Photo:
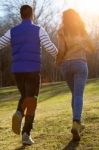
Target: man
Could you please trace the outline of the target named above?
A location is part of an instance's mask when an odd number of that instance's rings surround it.
[[[20,10],[20,12],[22,20],[21,24],[20,24],[9,30],[0,38],[0,49],[1,49],[11,43],[12,49],[12,71],[14,74],[19,92],[20,90],[21,97],[18,104],[17,110],[13,116],[12,119],[12,129],[14,133],[19,134],[20,134],[22,119],[24,116],[24,112],[25,114],[25,122],[22,131],[22,143],[28,145],[32,145],[34,142],[30,136],[30,132],[32,128],[32,125],[34,120],[36,107],[37,105],[37,99],[39,91],[40,78],[41,62],[41,46],[43,46],[54,58],[57,54],[57,50],[53,43],[50,40],[48,35],[44,29],[40,27],[33,24],[32,21],[32,8],[28,5],[23,5]]]

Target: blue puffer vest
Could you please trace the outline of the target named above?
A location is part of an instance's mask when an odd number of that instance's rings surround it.
[[[36,26],[37,25],[32,24],[31,20],[23,20],[22,23],[15,27],[11,29],[11,37],[12,53],[12,72],[16,73],[19,72],[33,72],[40,71],[41,65],[41,55],[40,42],[39,33],[40,27]]]

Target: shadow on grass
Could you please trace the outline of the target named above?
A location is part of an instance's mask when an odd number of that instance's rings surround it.
[[[98,116],[87,116],[89,117],[85,117],[86,122],[92,123],[93,122],[98,122],[99,118]],[[98,107],[98,109],[99,109],[99,108]]]
[[[60,95],[63,95],[69,92],[69,88],[67,86],[65,82],[61,83],[59,83],[50,85],[48,86],[49,85],[43,86],[40,90],[40,94],[39,95],[38,102],[41,102],[53,97]],[[14,92],[11,93],[13,94],[6,95],[2,94],[0,98],[0,103],[5,102],[5,103],[10,101],[14,101],[12,100],[17,101],[19,99],[19,95],[17,92],[17,94]]]
[[[49,89],[47,89],[47,90],[40,93],[39,97],[39,101],[41,101],[41,102],[53,97],[60,95],[64,95],[70,91],[68,87],[64,85],[60,85],[62,86],[53,87]],[[44,92],[44,93],[43,94],[43,92]]]
[[[28,146],[23,145],[21,146],[16,148],[15,150],[26,150],[24,149]]]
[[[76,142],[72,140],[68,143],[69,144],[65,146],[62,150],[76,150],[77,146],[78,148],[79,142]]]

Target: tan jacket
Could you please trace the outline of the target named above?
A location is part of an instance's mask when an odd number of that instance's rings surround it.
[[[87,52],[91,53],[95,51],[95,49],[88,35],[84,36],[86,37],[80,36],[70,37],[72,36],[65,37],[63,30],[61,30],[63,29],[59,30],[58,35],[58,46],[59,52],[57,56],[56,61],[57,64],[61,64],[63,61],[68,60],[82,59],[82,60],[86,61],[86,54]]]

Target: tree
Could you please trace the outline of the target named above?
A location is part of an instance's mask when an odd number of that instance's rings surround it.
[[[94,45],[96,49],[96,52],[92,55],[88,57],[89,72],[91,79],[93,77],[94,78],[98,78],[99,76],[99,29],[98,31],[99,27],[99,24],[98,19],[99,21],[99,16],[98,15],[96,16],[87,16],[86,14],[86,18],[85,18],[87,26],[88,26],[89,32],[91,37],[92,37]]]

